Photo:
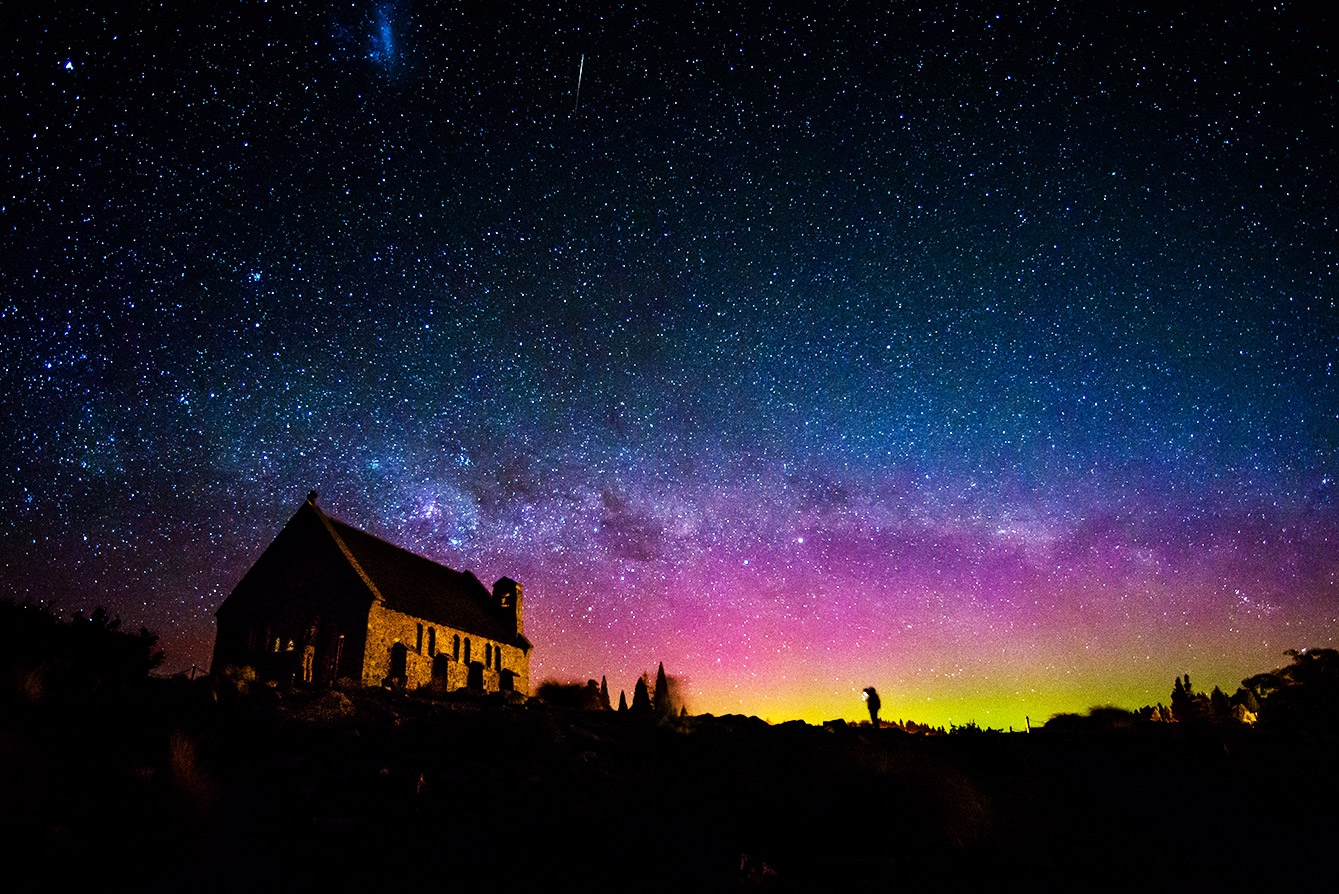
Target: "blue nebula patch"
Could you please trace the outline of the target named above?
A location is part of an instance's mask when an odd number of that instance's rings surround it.
[[[399,43],[397,36],[398,25],[403,17],[398,3],[382,3],[377,5],[374,22],[369,38],[368,58],[388,73],[394,72],[400,62]]]

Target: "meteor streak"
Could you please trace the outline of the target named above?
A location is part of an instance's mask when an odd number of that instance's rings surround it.
[[[584,52],[580,58],[577,82],[576,86],[574,107],[572,114],[576,114],[579,104],[581,83],[584,70]]]

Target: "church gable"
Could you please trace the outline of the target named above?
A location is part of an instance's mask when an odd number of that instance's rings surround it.
[[[219,608],[218,615],[270,612],[285,606],[325,606],[334,598],[348,601],[365,609],[374,597],[372,590],[346,559],[337,542],[332,538],[313,504],[307,501],[284,527]]]
[[[359,677],[369,608],[375,599],[372,592],[329,535],[314,505],[305,502],[218,609],[214,663],[216,672],[229,663],[252,665],[261,677],[273,679],[297,679],[326,685],[341,677]]]

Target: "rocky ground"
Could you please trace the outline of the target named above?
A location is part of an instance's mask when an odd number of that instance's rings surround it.
[[[391,890],[406,885],[492,891],[575,882],[584,890],[839,890],[904,887],[1202,887],[1247,879],[1300,884],[1332,877],[1331,848],[1338,781],[1332,743],[1253,731],[1146,726],[1129,729],[923,737],[853,726],[768,725],[754,717],[695,717],[670,721],[469,698],[430,700],[378,691],[216,700],[206,686],[172,681],[115,706],[15,717],[0,725],[0,801],[19,890],[63,889],[81,866],[93,866],[104,888],[142,890]]]

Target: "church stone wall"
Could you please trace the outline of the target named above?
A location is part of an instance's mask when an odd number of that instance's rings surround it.
[[[501,651],[501,668],[496,659],[481,671],[484,691],[499,691],[501,683],[501,670],[512,670],[513,690],[529,695],[529,655],[523,650],[389,609],[375,602],[369,610],[362,679],[363,686],[379,686],[390,675],[397,643],[404,648],[404,685],[409,689],[429,687],[450,691],[467,687],[469,671],[464,646],[468,641],[470,662],[483,664],[487,646]],[[455,637],[460,639],[462,648],[458,659],[455,650]],[[440,676],[434,682],[434,666]]]

